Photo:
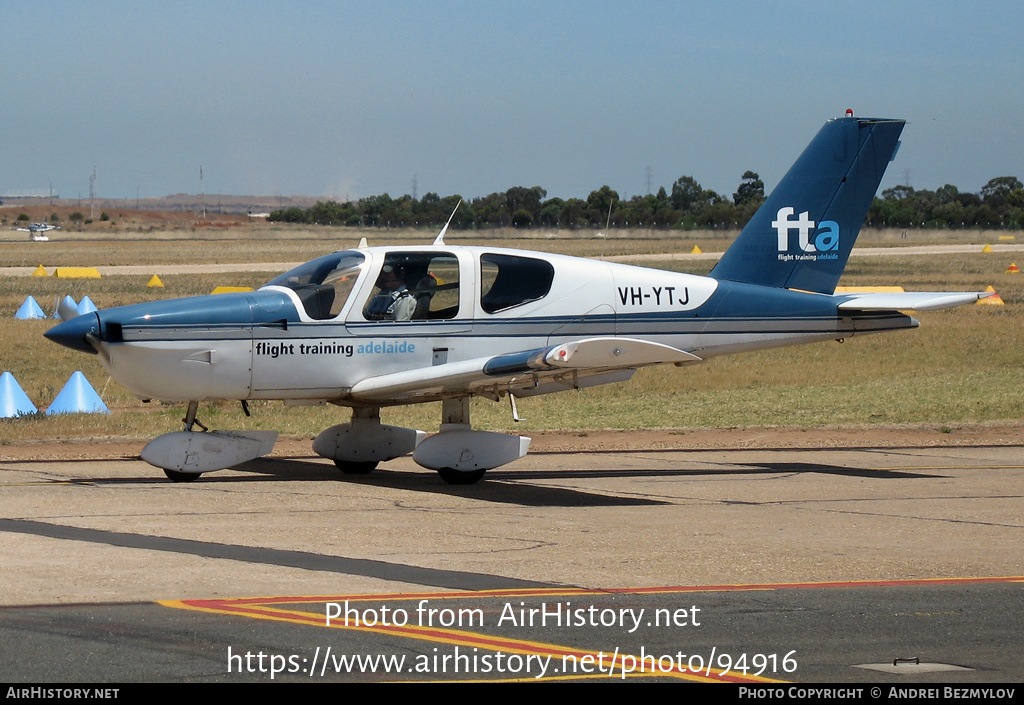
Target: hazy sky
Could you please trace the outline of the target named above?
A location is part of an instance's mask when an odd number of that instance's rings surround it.
[[[581,197],[607,183],[625,198],[645,192],[648,166],[653,190],[691,174],[705,187],[731,196],[746,169],[757,171],[771,189],[825,120],[853,107],[858,115],[907,118],[902,148],[881,187],[907,182],[919,189],[951,184],[972,192],[997,175],[1024,176],[1024,3],[1016,2],[642,2],[454,2],[85,2],[4,0],[0,8],[0,84],[3,88],[0,192],[53,189],[63,197],[87,196],[94,166],[98,196],[131,198],[198,192],[201,165],[206,193],[358,197],[386,192],[393,196],[431,191],[471,198],[517,186],[543,186],[550,196]]]

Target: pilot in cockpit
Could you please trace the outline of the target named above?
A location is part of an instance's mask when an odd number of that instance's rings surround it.
[[[397,265],[385,264],[376,282],[377,292],[371,299],[364,312],[365,317],[369,320],[382,320],[407,321],[412,319],[417,307],[416,299],[406,285],[403,268]]]

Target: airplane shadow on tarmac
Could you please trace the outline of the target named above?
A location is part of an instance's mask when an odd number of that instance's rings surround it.
[[[323,461],[292,457],[261,458],[243,463],[229,470],[206,474],[198,483],[303,482],[333,481],[377,486],[416,492],[463,496],[481,501],[539,507],[644,506],[672,504],[658,499],[591,492],[559,487],[531,484],[534,480],[564,480],[606,478],[718,478],[730,476],[791,475],[814,473],[879,480],[896,479],[925,479],[942,477],[931,473],[796,462],[731,463],[711,469],[705,468],[663,467],[655,469],[607,469],[587,467],[584,454],[578,454],[562,468],[537,470],[498,469],[490,471],[482,483],[460,486],[447,484],[431,471],[395,471],[382,468],[366,475],[345,474]],[[132,477],[87,477],[60,481],[74,484],[97,485],[125,485],[143,483],[170,483],[154,468],[154,474]]]
[[[330,480],[379,486],[418,492],[463,496],[483,501],[530,506],[652,506],[672,503],[650,498],[609,495],[557,487],[528,484],[532,480],[565,480],[589,478],[643,478],[747,476],[812,473],[859,477],[879,480],[894,479],[935,478],[939,475],[892,470],[883,470],[810,463],[760,463],[713,469],[670,468],[609,470],[583,467],[543,470],[525,470],[503,469],[489,471],[485,480],[474,485],[454,486],[446,483],[431,471],[409,472],[380,469],[365,475],[346,475],[325,463],[295,458],[261,458],[237,466],[237,470],[258,474],[275,481]],[[227,474],[208,477],[201,481],[261,481],[261,477],[241,477]]]

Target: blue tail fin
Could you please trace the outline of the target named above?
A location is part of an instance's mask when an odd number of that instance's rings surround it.
[[[831,294],[837,284],[887,165],[895,155],[904,120],[839,118],[827,122],[746,226],[709,275],[718,279]]]

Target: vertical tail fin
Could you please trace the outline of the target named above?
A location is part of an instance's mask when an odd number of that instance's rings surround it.
[[[827,122],[754,215],[710,274],[713,278],[783,288],[789,288],[831,294],[840,278],[859,231],[888,163],[894,156],[905,121],[884,119],[839,118]]]

